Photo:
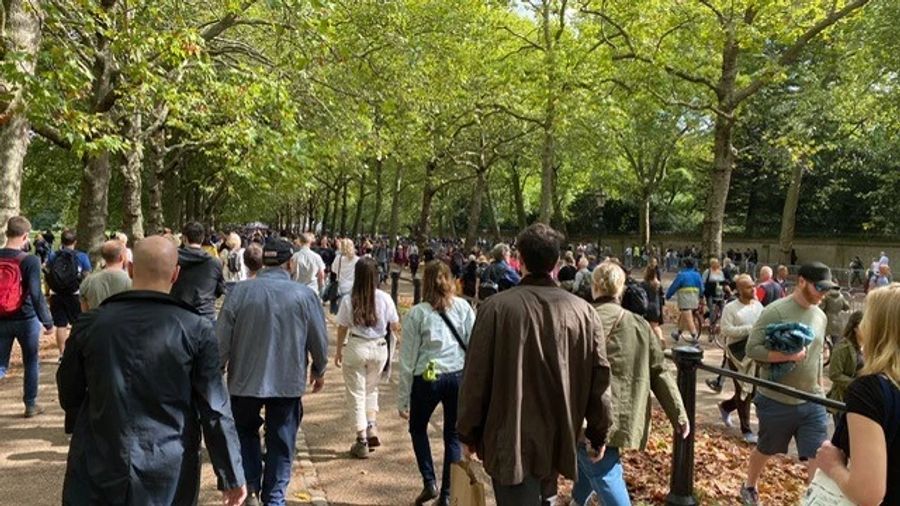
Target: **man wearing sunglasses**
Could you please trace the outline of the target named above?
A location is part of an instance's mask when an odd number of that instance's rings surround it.
[[[793,293],[766,306],[753,328],[746,346],[746,356],[760,364],[760,377],[769,379],[771,365],[793,361],[794,367],[777,381],[782,384],[822,397],[823,360],[822,352],[827,319],[825,314],[818,306],[826,294],[837,285],[832,280],[830,269],[822,263],[814,262],[800,267],[796,288]],[[827,415],[824,407],[760,387],[755,401],[759,423],[758,442],[750,457],[747,481],[739,492],[743,505],[756,505],[758,501],[757,482],[770,456],[787,453],[790,440],[795,440],[799,458],[807,463],[809,478],[816,470],[815,456],[817,448],[827,437]],[[808,347],[791,354],[771,350],[765,346],[767,326],[782,323],[800,323],[811,329],[814,338]]]

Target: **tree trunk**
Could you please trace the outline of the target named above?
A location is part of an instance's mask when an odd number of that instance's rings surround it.
[[[541,7],[545,74],[546,81],[544,91],[546,95],[544,114],[542,125],[543,132],[541,158],[541,196],[538,221],[549,225],[554,216],[554,195],[556,160],[556,145],[555,132],[557,116],[557,77],[555,40],[551,32],[551,7],[548,2],[544,2]],[[564,19],[564,13],[560,18]]]
[[[149,141],[150,154],[148,168],[148,212],[146,220],[147,228],[150,234],[156,234],[160,232],[164,225],[162,197],[163,181],[165,170],[165,129],[159,129],[150,136]]]
[[[732,119],[717,116],[715,124],[714,167],[711,175],[710,186],[706,201],[702,241],[703,254],[707,257],[721,257],[725,210],[734,160],[732,141],[734,123]]]
[[[335,186],[333,198],[332,200],[333,204],[331,211],[331,219],[329,231],[333,236],[338,236],[338,219],[339,205],[341,198],[342,186],[342,181],[339,181]]]
[[[640,219],[639,228],[641,241],[640,243],[642,247],[650,244],[651,236],[650,218],[651,204],[651,189],[645,188],[641,198],[641,205],[639,211]]]
[[[750,237],[754,237],[756,233],[756,225],[757,221],[756,214],[760,205],[758,196],[759,192],[756,184],[751,184],[749,190],[746,211],[745,213],[744,234]],[[758,176],[759,171],[756,168],[752,168],[750,175],[750,180],[755,181]]]
[[[482,211],[483,195],[485,184],[484,169],[479,169],[476,175],[473,191],[472,198],[470,202],[468,214],[468,220],[465,239],[465,249],[470,250],[474,247],[478,234]]]
[[[419,219],[416,228],[416,242],[420,249],[424,249],[430,232],[430,228],[431,210],[434,196],[436,191],[433,187],[432,177],[437,165],[434,160],[429,160],[426,165],[424,185]]]
[[[346,236],[347,230],[348,208],[348,193],[349,179],[344,179],[342,182],[342,194],[341,201],[340,224],[340,233],[342,236]]]
[[[496,214],[496,210],[492,196],[490,185],[487,181],[484,186],[484,191],[489,213],[492,233],[494,242],[500,242],[501,238],[501,233]]]
[[[129,123],[127,136],[131,142],[131,147],[125,155],[125,163],[122,168],[123,180],[123,231],[133,242],[144,238],[142,203],[142,173],[143,159],[142,118],[141,113],[137,112],[132,115]]]
[[[785,201],[781,223],[782,224],[779,241],[780,263],[784,265],[790,265],[794,239],[796,222],[796,217],[800,195],[801,185],[803,173],[803,163],[795,163]]]
[[[7,219],[20,214],[20,195],[24,160],[30,142],[29,125],[25,114],[26,104],[23,95],[22,81],[16,75],[7,81],[8,72],[0,75],[0,241],[4,241]],[[40,25],[39,18],[40,0],[4,0],[2,7],[5,15],[0,20],[0,48],[20,55],[15,65],[16,73],[24,77],[33,76],[35,67],[35,55],[40,44]],[[6,57],[0,51],[0,63]]]
[[[360,174],[359,179],[358,196],[356,204],[356,207],[352,230],[352,237],[355,238],[359,237],[360,233],[360,226],[362,219],[363,206],[366,195],[365,186],[366,179],[364,174]]]
[[[375,200],[370,231],[373,235],[377,236],[379,232],[379,224],[383,203],[383,177],[384,161],[380,156],[375,159]]]
[[[402,175],[399,163],[396,165],[392,189],[391,215],[390,219],[389,232],[391,244],[392,248],[397,246],[397,239],[399,228],[399,220],[400,198],[402,179]]]
[[[511,166],[510,175],[512,187],[513,198],[515,205],[516,217],[519,231],[527,227],[527,217],[524,202],[524,181],[522,181],[518,168],[518,163],[516,159]]]
[[[99,153],[85,155],[83,162],[83,171],[80,189],[80,200],[77,230],[77,237],[79,248],[89,253],[93,262],[99,261],[99,249],[105,239],[108,211],[108,190],[111,173],[110,166],[110,154],[106,150]]]

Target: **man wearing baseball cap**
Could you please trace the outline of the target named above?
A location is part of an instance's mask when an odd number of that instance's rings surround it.
[[[765,379],[771,379],[770,371],[776,364],[793,363],[793,367],[776,382],[822,397],[823,360],[822,354],[827,318],[818,305],[829,291],[838,285],[832,281],[830,269],[822,263],[814,262],[800,267],[796,288],[790,296],[779,299],[766,306],[753,328],[746,346],[746,355],[760,365],[760,376]],[[757,483],[766,463],[771,456],[786,453],[791,439],[795,440],[800,459],[806,461],[810,478],[816,470],[815,453],[827,436],[827,415],[824,407],[760,387],[755,401],[759,423],[758,445],[751,453],[747,481],[739,492],[743,505],[756,505],[758,500]],[[811,337],[809,346],[789,354],[771,349],[765,345],[772,340],[770,324],[797,324],[794,329]]]
[[[241,446],[242,461],[249,495],[245,505],[272,504],[285,504],[285,492],[290,481],[296,434],[303,414],[302,397],[306,390],[307,362],[312,362],[308,377],[314,393],[322,389],[327,361],[327,332],[323,310],[316,293],[306,286],[291,280],[292,246],[284,239],[270,239],[263,248],[263,269],[252,279],[237,284],[227,297],[218,319],[216,331],[220,342],[221,366],[226,369],[233,413]],[[259,430],[264,423],[266,455],[263,462]],[[260,411],[265,406],[265,421],[260,416]]]

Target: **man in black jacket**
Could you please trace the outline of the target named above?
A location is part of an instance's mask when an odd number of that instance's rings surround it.
[[[193,307],[203,316],[211,321],[215,321],[215,305],[216,299],[225,293],[225,284],[221,262],[204,251],[202,247],[205,236],[204,226],[196,222],[190,222],[184,226],[182,233],[183,237],[183,247],[178,250],[178,262],[181,272],[171,291],[171,295]]]
[[[167,295],[179,273],[176,247],[164,237],[150,237],[139,242],[134,251],[133,290],[112,296],[97,309],[84,314],[75,325],[57,375],[60,403],[66,413],[66,428],[72,435],[63,492],[63,504],[72,505],[113,504],[118,505],[197,504],[200,481],[200,442],[202,433],[227,506],[239,506],[247,496],[238,440],[227,391],[220,371],[218,343],[211,323],[190,306]]]

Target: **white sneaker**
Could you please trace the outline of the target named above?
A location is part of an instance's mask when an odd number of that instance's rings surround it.
[[[731,413],[726,411],[720,406],[718,407],[720,414],[720,416],[725,426],[729,428],[733,428],[733,423],[731,419]]]
[[[756,445],[758,441],[758,436],[752,432],[748,432],[748,433],[743,434],[743,439],[747,444]]]

